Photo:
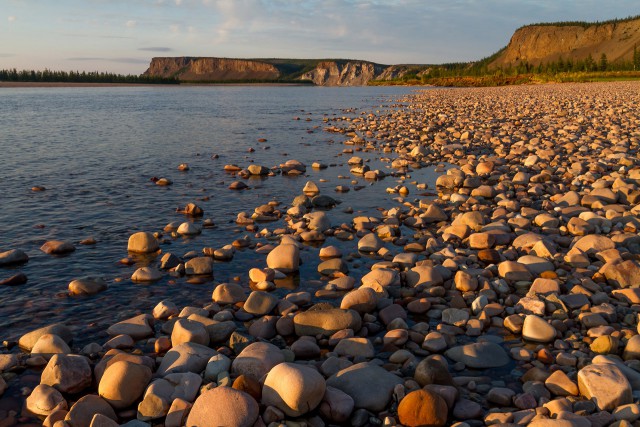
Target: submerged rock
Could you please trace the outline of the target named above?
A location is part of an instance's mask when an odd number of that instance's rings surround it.
[[[40,249],[43,252],[47,254],[58,255],[63,255],[68,254],[75,251],[75,247],[72,243],[68,241],[64,241],[52,240],[53,241],[48,241],[43,244]]]
[[[19,249],[14,249],[4,252],[0,252],[0,267],[24,263],[28,262],[29,258],[26,253]]]

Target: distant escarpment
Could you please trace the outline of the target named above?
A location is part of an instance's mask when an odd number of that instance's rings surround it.
[[[640,45],[640,18],[635,18],[598,23],[573,22],[553,24],[538,24],[526,26],[519,29],[514,33],[507,47],[503,50],[488,64],[490,68],[494,68],[516,66],[521,63],[527,63],[533,65],[546,64],[560,60],[582,61],[590,57],[597,60],[604,54],[609,62],[632,61],[635,49]]]
[[[390,66],[378,64],[366,61],[352,60],[290,59],[239,59],[204,57],[157,57],[152,59],[149,67],[143,75],[177,79],[184,82],[304,82],[322,86],[357,86],[366,85],[373,81],[386,81],[401,78],[409,72],[415,72],[416,66],[394,65]]]
[[[359,61],[325,61],[317,64],[314,69],[302,75],[300,79],[313,81],[315,85],[332,86],[359,86],[368,84],[369,81],[377,79],[384,71],[387,67],[382,65],[369,62]]]
[[[281,73],[274,65],[264,62],[252,60],[220,58],[204,57],[157,57],[152,59],[149,67],[143,75],[171,78],[177,78],[181,81],[189,82],[210,81],[277,80],[281,77]]]

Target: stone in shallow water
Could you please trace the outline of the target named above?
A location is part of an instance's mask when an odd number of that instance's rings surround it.
[[[75,251],[75,246],[71,242],[65,241],[60,241],[54,240],[52,241],[48,241],[43,244],[40,249],[45,253],[55,255],[62,255],[70,253]]]
[[[134,340],[138,340],[152,336],[154,332],[152,327],[153,321],[153,317],[147,314],[141,314],[117,323],[111,326],[107,329],[107,333],[112,336],[121,335],[130,335]]]
[[[188,275],[213,275],[213,259],[209,257],[196,257],[191,259],[185,263],[185,273]]]
[[[233,283],[222,283],[217,285],[213,292],[212,297],[213,301],[219,304],[233,304],[247,300],[243,287],[237,284]]]
[[[377,297],[375,291],[370,288],[360,288],[346,294],[342,299],[340,307],[342,309],[351,309],[356,311],[361,314],[373,312],[377,306]]]
[[[60,337],[54,334],[43,334],[34,345],[31,351],[32,356],[40,355],[48,359],[54,354],[68,354],[72,352],[66,342]]]
[[[290,273],[299,270],[299,250],[297,246],[292,244],[280,244],[269,253],[267,257],[267,267],[286,273]]]
[[[342,253],[341,249],[336,246],[328,246],[320,248],[319,256],[322,258],[328,258],[341,257]]]
[[[153,234],[148,232],[138,232],[133,234],[129,237],[128,244],[128,251],[136,253],[150,253],[155,252],[159,249],[159,245],[157,240]]]
[[[160,280],[164,274],[162,272],[152,267],[141,267],[136,270],[131,277],[132,281],[137,283],[154,282]]]
[[[0,253],[0,266],[5,266],[23,263],[26,263],[29,259],[28,255],[20,249],[14,249]]]
[[[228,188],[232,190],[242,190],[248,188],[248,187],[244,182],[240,181],[235,181],[231,183]]]
[[[24,273],[20,272],[18,273],[13,275],[5,279],[0,279],[0,286],[14,286],[21,285],[27,283],[28,279],[27,277]]]
[[[201,234],[202,231],[200,227],[190,222],[185,222],[181,224],[180,225],[177,230],[176,230],[178,234],[185,236],[194,236],[200,234]]]
[[[260,291],[253,291],[249,296],[243,306],[244,310],[249,313],[257,316],[261,316],[267,314],[272,311],[274,307],[278,304],[278,298],[275,296],[266,292]]]
[[[107,284],[102,278],[96,278],[89,277],[85,278],[77,279],[69,283],[68,287],[71,294],[74,295],[93,295],[98,293],[107,289]]]
[[[463,363],[467,366],[472,368],[481,369],[500,367],[508,364],[510,360],[509,356],[503,348],[497,344],[490,342],[480,342],[454,347],[446,351],[445,355],[454,361]]]
[[[65,325],[61,323],[55,324],[43,327],[30,332],[22,336],[18,341],[19,346],[24,350],[30,352],[35,344],[42,335],[49,334],[53,334],[62,338],[67,344],[71,342],[72,338],[71,330]]]
[[[376,252],[383,247],[383,243],[378,237],[375,233],[369,233],[361,238],[358,243],[358,250],[364,252]]]

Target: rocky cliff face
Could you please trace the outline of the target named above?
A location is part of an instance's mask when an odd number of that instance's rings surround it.
[[[356,86],[365,85],[370,81],[381,77],[385,80],[407,72],[403,66],[393,66],[389,67],[364,61],[354,61],[342,60],[334,61],[312,60],[281,60],[259,60],[237,59],[205,57],[158,57],[152,59],[149,67],[144,75],[164,77],[176,77],[182,81],[214,81],[273,80],[281,79],[288,80],[311,80],[315,85],[330,86]],[[314,67],[311,71],[301,74],[304,68]]]
[[[634,45],[640,45],[640,19],[628,21],[584,26],[576,25],[544,25],[523,27],[515,32],[506,48],[489,66],[494,67],[503,67],[520,63],[525,61],[534,65],[556,61],[561,57],[565,60],[584,60],[590,54],[596,62],[604,52],[610,62],[620,60],[630,61],[633,55]]]
[[[275,80],[281,77],[281,73],[274,65],[264,62],[251,60],[203,57],[158,57],[152,59],[149,67],[144,75],[167,77],[175,77],[183,81],[214,81],[237,80]]]
[[[368,62],[358,61],[325,61],[318,64],[315,69],[302,75],[301,79],[313,81],[315,85],[330,86],[358,86],[365,85],[370,81],[375,79],[385,71],[385,66]]]

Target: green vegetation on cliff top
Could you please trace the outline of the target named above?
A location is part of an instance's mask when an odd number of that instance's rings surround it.
[[[602,21],[589,22],[581,21],[566,21],[554,22],[534,23],[525,25],[519,28],[518,30],[523,28],[539,26],[579,26],[584,28],[588,28],[594,26],[623,23],[635,20],[640,19],[640,15],[636,15],[634,16],[629,16],[625,18],[618,18]]]

